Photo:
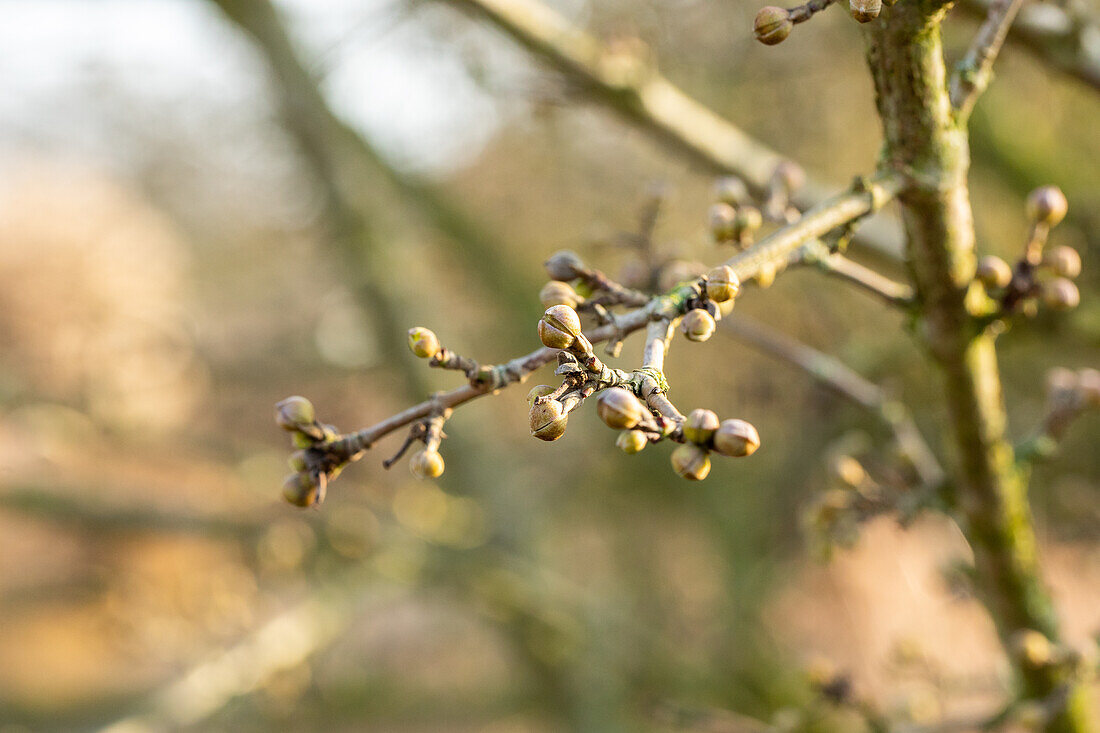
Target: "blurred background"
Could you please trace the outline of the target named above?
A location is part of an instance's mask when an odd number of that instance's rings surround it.
[[[764,445],[750,461],[717,460],[707,481],[691,485],[672,474],[664,446],[627,458],[590,408],[577,413],[564,439],[549,445],[529,438],[524,386],[461,408],[447,425],[446,473],[437,483],[413,480],[404,460],[387,472],[379,464],[401,441],[393,435],[342,475],[319,510],[300,510],[279,501],[289,445],[272,420],[272,404],[291,393],[309,395],[322,418],[347,431],[373,423],[461,379],[414,362],[403,344],[407,327],[430,326],[447,346],[491,364],[535,348],[543,259],[565,247],[612,274],[630,265],[615,233],[633,232],[656,183],[666,193],[652,238],[662,252],[711,263],[727,258],[706,235],[713,179],[587,98],[483,21],[429,0],[280,0],[263,49],[242,29],[253,3],[194,0],[0,0],[0,731],[344,730],[440,732],[862,730],[866,708],[926,730],[995,709],[1011,681],[990,621],[967,584],[968,546],[951,522],[933,514],[902,530],[891,516],[873,520],[832,552],[804,528],[808,508],[831,487],[830,455],[889,443],[875,419],[792,369],[722,334],[703,347],[678,343],[667,366],[675,402],[753,421]],[[748,32],[759,4],[738,0],[566,0],[553,7],[606,42],[644,49],[682,89],[838,187],[873,168],[880,135],[857,26],[841,11],[822,13],[780,48],[761,47]],[[1083,253],[1082,307],[1065,317],[1040,316],[1001,339],[1012,434],[1023,438],[1042,416],[1045,370],[1100,365],[1100,95],[1010,46],[973,120],[973,195],[981,250],[1014,259],[1027,236],[1022,200],[1033,186],[1054,182],[1067,192],[1071,214],[1052,239]],[[737,311],[823,350],[906,399],[934,450],[946,456],[938,382],[909,340],[902,318],[845,286],[799,271],[739,302]],[[1100,422],[1093,414],[1072,429],[1057,461],[1036,469],[1032,491],[1047,575],[1070,642],[1081,645],[1100,630]],[[948,52],[958,58],[976,26],[965,14],[948,22]],[[822,696],[821,680],[849,685],[839,706]],[[634,337],[621,360],[629,369],[641,346]],[[553,381],[548,367],[528,384]]]

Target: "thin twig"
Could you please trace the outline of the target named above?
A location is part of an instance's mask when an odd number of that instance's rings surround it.
[[[801,263],[814,266],[826,274],[846,281],[881,299],[892,306],[906,308],[912,305],[914,297],[913,289],[907,285],[895,281],[838,253],[832,253],[822,244],[818,246],[807,245],[802,254]]]
[[[956,68],[950,82],[950,101],[960,119],[968,118],[978,97],[982,94],[992,78],[992,67],[1018,11],[1023,4],[1023,0],[992,0],[985,20],[979,29],[966,55]]]

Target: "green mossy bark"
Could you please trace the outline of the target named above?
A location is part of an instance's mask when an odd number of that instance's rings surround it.
[[[957,507],[965,531],[974,551],[980,594],[992,614],[1006,649],[1020,630],[1033,629],[1056,641],[1058,637],[1057,620],[1040,576],[1025,476],[1018,470],[1005,433],[1005,412],[993,339],[979,330],[968,308],[968,299],[982,295],[970,288],[975,266],[974,230],[967,183],[969,148],[967,134],[950,105],[940,28],[945,9],[939,2],[905,0],[888,9],[867,30],[867,54],[885,134],[884,166],[903,175],[904,184],[899,196],[907,237],[907,261],[917,292],[923,340],[943,374],[956,458]],[[1067,702],[1046,726],[1049,731],[1094,731],[1083,688],[1071,685],[1062,669],[1017,665],[1025,697],[1048,702],[1064,692]]]

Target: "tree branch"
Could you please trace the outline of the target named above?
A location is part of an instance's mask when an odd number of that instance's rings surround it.
[[[590,96],[604,104],[672,150],[687,157],[711,172],[741,176],[757,196],[765,196],[775,168],[787,159],[686,94],[661,74],[649,60],[635,59],[630,73],[623,73],[620,66],[605,63],[613,55],[595,39],[537,0],[441,0],[489,21],[526,49],[566,76],[580,83]],[[901,258],[902,246],[894,226],[884,222],[874,222],[862,229],[860,241],[879,255],[896,261]],[[806,210],[826,199],[828,188],[811,181],[795,194],[795,204]]]
[[[950,82],[950,98],[960,120],[967,120],[977,99],[985,90],[993,76],[992,67],[1011,26],[1024,0],[992,0],[987,16],[978,31],[966,55],[956,68]]]
[[[1042,3],[1023,7],[1009,34],[1009,40],[1018,43],[1044,62],[1095,89],[1100,91],[1100,23],[1090,16],[1084,3],[1071,0],[1065,3]],[[995,0],[961,0],[958,7],[971,16],[986,17]]]
[[[815,267],[826,274],[848,282],[881,299],[891,306],[906,308],[912,306],[914,297],[913,289],[905,284],[899,283],[838,253],[833,253],[822,243],[807,245],[801,254],[801,263]]]

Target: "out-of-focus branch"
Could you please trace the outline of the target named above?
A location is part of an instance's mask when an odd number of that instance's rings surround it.
[[[766,194],[775,168],[787,159],[689,96],[659,73],[651,61],[640,58],[628,58],[603,47],[598,41],[537,0],[443,0],[448,3],[486,19],[525,48],[574,81],[578,82],[590,95],[667,146],[714,173],[738,175],[760,197]],[[878,254],[898,261],[902,256],[902,243],[897,228],[885,222],[870,222],[862,228],[859,241]],[[797,192],[794,203],[805,210],[826,199],[828,188],[811,181]]]
[[[1010,41],[1018,43],[1055,68],[1100,91],[1100,23],[1090,15],[1085,3],[1070,0],[1065,3],[1035,3],[1022,9],[1008,36]],[[996,0],[960,0],[959,9],[972,16],[985,17]]]
[[[892,399],[882,388],[866,379],[836,359],[777,331],[763,326],[743,316],[723,318],[722,328],[736,339],[804,371],[811,377],[832,391],[864,408],[891,431],[901,452],[912,465],[924,487],[938,488],[944,480],[944,471],[917,427],[910,413],[902,403]]]
[[[1050,458],[1073,423],[1087,410],[1100,408],[1100,371],[1093,369],[1084,369],[1077,373],[1063,368],[1055,368],[1048,376],[1048,395],[1046,412],[1039,425],[1030,436],[1015,448],[1017,462],[1032,463]]]
[[[813,266],[827,274],[848,282],[881,299],[890,305],[904,308],[912,305],[914,293],[911,287],[893,280],[838,253],[831,253],[823,243],[807,245],[800,254],[802,263]]]
[[[287,126],[326,188],[336,219],[347,232],[365,232],[364,201],[375,195],[379,182],[390,185],[437,230],[452,239],[465,252],[460,261],[470,264],[471,272],[483,281],[501,301],[512,304],[522,303],[528,296],[521,279],[516,278],[505,258],[506,248],[496,243],[485,228],[448,200],[444,194],[426,182],[395,168],[362,136],[337,116],[319,90],[317,83],[298,54],[281,19],[269,0],[210,0],[235,24],[251,38],[269,66]],[[370,268],[377,258],[355,250],[346,258],[357,269]],[[502,319],[502,324],[518,337],[521,328],[517,319]],[[355,238],[348,238],[352,247],[357,246]]]
[[[992,0],[986,19],[980,27],[966,55],[957,66],[950,80],[950,101],[960,119],[964,120],[968,118],[978,97],[983,93],[991,80],[993,64],[1019,10],[1023,4],[1023,0]]]

